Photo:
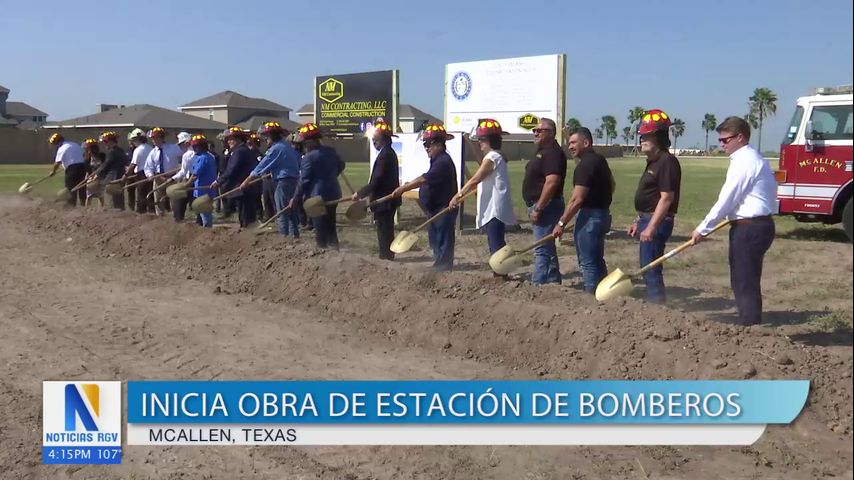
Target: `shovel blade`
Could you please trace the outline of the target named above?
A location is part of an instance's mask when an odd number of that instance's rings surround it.
[[[114,183],[110,182],[105,187],[105,193],[112,195],[119,195],[123,193],[124,189],[122,183]]]
[[[417,234],[405,230],[398,233],[391,244],[390,249],[392,252],[400,254],[409,251],[419,238]]]
[[[506,245],[490,256],[489,265],[494,272],[500,275],[507,275],[520,266],[521,261],[519,256],[515,250],[510,245]]]
[[[63,188],[56,193],[56,199],[60,201],[68,201],[71,197],[71,193],[69,189],[65,188]]]
[[[326,208],[324,200],[319,196],[314,196],[307,199],[303,202],[303,207],[306,213],[306,215],[312,218],[322,217],[326,212]]]
[[[367,217],[367,212],[368,210],[367,203],[363,201],[358,201],[350,205],[346,211],[345,215],[349,222],[354,223],[362,220]]]
[[[18,191],[20,192],[18,193],[24,194],[29,193],[32,189],[33,188],[30,184],[29,182],[26,182],[20,186]]]
[[[621,270],[617,268],[600,281],[595,291],[595,296],[598,301],[603,302],[607,301],[611,299],[629,295],[633,288],[630,277]]]
[[[194,212],[199,213],[211,213],[213,210],[213,200],[207,193],[197,198],[192,202],[191,207]]]
[[[185,184],[177,184],[166,187],[166,194],[170,199],[175,200],[179,200],[187,197],[188,193]]]

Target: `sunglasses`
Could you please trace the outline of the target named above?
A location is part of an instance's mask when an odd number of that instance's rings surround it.
[[[726,137],[720,137],[718,140],[720,144],[725,145],[726,145],[736,137],[739,135],[737,134]]]
[[[423,142],[423,146],[425,149],[429,149],[432,146],[439,144],[439,142],[434,140],[430,140],[432,141],[427,141]]]
[[[548,128],[533,128],[532,131],[534,135],[538,135],[543,132],[550,131],[552,130]]]

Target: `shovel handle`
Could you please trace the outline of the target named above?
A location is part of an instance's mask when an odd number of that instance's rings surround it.
[[[277,218],[283,214],[287,211],[291,209],[291,206],[287,206],[277,212],[267,220],[261,224],[256,228],[256,230],[260,230],[262,229],[271,223]]]
[[[155,175],[146,178],[142,180],[125,185],[124,190],[153,180],[161,177],[169,175],[173,175],[181,169],[174,169],[174,170]]]
[[[446,214],[451,210],[450,207],[445,207],[437,213],[432,217],[411,231],[411,234],[421,230],[425,228]],[[459,201],[461,203],[468,197],[476,193],[476,190],[472,190],[461,197]]]
[[[87,177],[81,182],[74,186],[70,191],[71,192],[75,192],[86,186],[89,182],[89,178]]]
[[[393,193],[392,193],[371,202],[366,206],[371,207],[376,205],[390,200],[394,198],[394,197]]]
[[[340,203],[344,203],[354,201],[351,197],[343,197],[338,199],[325,202],[325,205],[330,206],[335,205]]]
[[[52,175],[49,175],[42,177],[30,184],[30,186],[34,186],[52,177],[50,176]]]
[[[517,255],[527,252],[536,248],[544,245],[555,240],[554,234],[549,234],[527,247],[523,249],[516,252]]]
[[[233,189],[219,195],[212,199],[215,201],[225,197],[242,189],[242,183],[241,185]],[[271,177],[271,174],[266,174],[256,178],[246,183],[247,186],[258,182],[266,178]]]
[[[692,246],[692,240],[688,240],[648,264],[635,273],[633,276],[641,275],[654,268],[688,248]],[[730,220],[724,220],[714,227],[711,231],[704,235],[705,238],[730,223]]]

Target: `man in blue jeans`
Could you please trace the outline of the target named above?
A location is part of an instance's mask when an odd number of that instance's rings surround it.
[[[631,237],[640,234],[640,266],[642,267],[664,254],[665,246],[673,231],[675,216],[678,210],[681,182],[681,167],[677,158],[669,153],[670,142],[668,133],[671,122],[669,116],[661,110],[654,109],[645,113],[641,120],[638,131],[641,150],[647,157],[644,171],[640,178],[635,198],[635,208],[639,216],[627,231]],[[654,303],[664,303],[666,299],[663,275],[663,269],[660,265],[644,274],[647,301]]]
[[[567,159],[565,153],[555,139],[556,127],[554,120],[542,118],[533,130],[535,143],[538,147],[536,155],[526,166],[522,191],[532,225],[535,240],[538,241],[552,233],[559,220],[564,208],[563,192],[567,166]],[[555,242],[551,241],[534,249],[535,261],[534,270],[531,281],[535,284],[561,283],[561,276]]]
[[[258,131],[259,135],[265,139],[268,145],[266,153],[247,179],[243,182],[244,186],[253,179],[264,176],[268,172],[272,174],[275,208],[276,212],[280,211],[289,204],[296,190],[299,177],[300,161],[297,151],[282,139],[288,132],[277,122],[266,122]],[[283,235],[293,235],[295,239],[299,237],[299,221],[297,213],[293,209],[278,216],[276,220],[278,232]]]
[[[593,294],[598,284],[607,274],[607,267],[604,259],[605,237],[611,226],[610,206],[615,185],[611,170],[605,158],[592,149],[593,141],[591,131],[583,126],[570,133],[568,146],[570,151],[579,161],[574,171],[573,178],[574,190],[565,211],[552,232],[558,238],[563,234],[565,226],[576,216],[574,240],[580,270],[582,274],[584,292]]]

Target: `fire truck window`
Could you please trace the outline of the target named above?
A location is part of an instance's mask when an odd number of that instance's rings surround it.
[[[850,140],[854,139],[854,129],[852,129],[852,105],[838,105],[836,106],[818,106],[814,107],[810,119],[813,124],[813,140]]]
[[[797,135],[804,113],[804,107],[798,106],[790,122],[788,129],[784,138],[782,142],[783,145],[788,145],[792,143],[795,139]]]

